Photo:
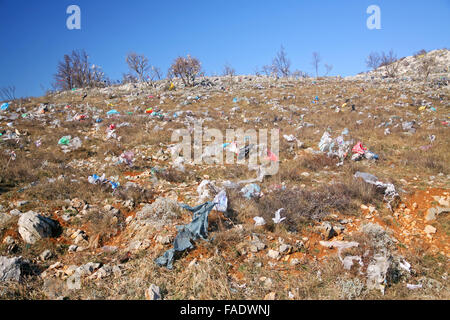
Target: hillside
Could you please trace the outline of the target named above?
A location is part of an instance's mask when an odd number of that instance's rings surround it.
[[[408,57],[399,62],[399,79],[379,79],[384,69],[345,79],[277,79],[249,76],[199,78],[194,87],[184,87],[180,81],[160,81],[152,85],[134,84],[59,92],[36,98],[16,100],[0,111],[1,176],[0,185],[0,299],[386,299],[450,299],[448,283],[450,187],[448,159],[450,154],[449,133],[450,100],[447,81],[414,81],[403,77],[416,78],[419,58]],[[257,129],[279,130],[279,154],[274,143],[252,142],[249,131],[242,142],[227,139],[205,142],[202,150],[194,147],[194,128],[200,126],[224,133],[229,129]],[[191,135],[192,151],[204,156],[197,164],[186,154],[171,158],[178,149],[171,137],[175,130],[184,128]],[[428,52],[441,62],[432,77],[448,76],[449,51]],[[218,163],[210,158],[222,151],[231,154],[232,163]],[[235,162],[257,154],[260,161],[253,165]],[[279,170],[268,176],[268,168],[278,162]],[[178,203],[190,206],[205,205],[190,211]]]

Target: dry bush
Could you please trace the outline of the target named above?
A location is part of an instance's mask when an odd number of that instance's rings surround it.
[[[144,188],[134,187],[122,188],[124,187],[118,187],[116,192],[115,193],[116,196],[122,200],[128,200],[132,199],[135,204],[144,202],[148,202],[154,199],[155,197],[155,193],[153,190],[149,190]]]
[[[445,157],[437,154],[431,153],[431,151],[425,152],[413,150],[409,150],[402,155],[401,163],[412,168],[416,170],[424,170],[436,174],[440,173],[449,174],[448,165]]]
[[[314,155],[303,157],[301,158],[299,162],[299,166],[314,172],[322,170],[327,167],[330,168],[335,168],[338,161],[338,159],[337,158],[329,157],[325,154],[322,154],[318,155]]]
[[[111,211],[107,212],[97,211],[92,211],[87,214],[85,218],[87,222],[88,229],[87,231],[91,238],[96,238],[98,235],[98,245],[101,246],[105,244],[110,238],[117,235],[125,226],[124,217],[121,213],[115,214]]]
[[[158,179],[162,179],[167,181],[169,182],[178,183],[187,182],[188,175],[184,172],[177,170],[173,168],[169,168],[156,172],[156,176]]]
[[[230,290],[230,286],[228,278],[228,267],[223,258],[219,255],[215,255],[210,258],[200,261],[195,265],[182,271],[177,278],[177,286],[170,293],[171,296],[175,296],[184,299],[196,299],[207,300],[212,299],[217,300],[222,299],[231,299],[232,295]]]
[[[189,55],[186,58],[181,56],[175,59],[175,60],[170,68],[169,73],[171,73],[175,76],[181,78],[185,86],[193,86],[195,79],[201,71],[201,65],[200,61],[196,58]]]

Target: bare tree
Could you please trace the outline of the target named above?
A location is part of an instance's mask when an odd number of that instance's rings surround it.
[[[222,76],[229,76],[231,78],[236,74],[235,71],[235,69],[228,63],[227,62],[224,66],[222,74],[224,75]]]
[[[326,71],[327,72],[323,75],[326,76],[330,73],[333,68],[333,65],[324,64]]]
[[[150,73],[150,77],[152,81],[161,80],[163,78],[163,74],[160,68],[155,66],[151,66]]]
[[[373,52],[367,57],[366,61],[366,65],[367,67],[373,69],[371,70],[375,70],[379,67],[380,67],[381,62],[381,58],[379,54],[375,52]]]
[[[321,58],[319,53],[314,51],[312,55],[313,59],[311,63],[315,69],[316,73],[316,78],[318,78],[318,71],[319,65],[321,61]]]
[[[185,85],[186,86],[194,86],[195,78],[200,75],[201,65],[200,61],[196,58],[192,57],[189,54],[186,58],[181,56],[175,59],[172,65],[169,70],[169,74],[172,74],[177,77],[180,77]]]
[[[136,73],[139,83],[144,81],[146,76],[147,76],[147,72],[150,67],[149,63],[148,58],[143,55],[139,55],[134,52],[132,52],[127,55],[126,60],[127,63],[130,70],[130,71]]]
[[[396,55],[392,49],[388,53],[382,52],[381,57],[381,62],[380,66],[384,66],[388,77],[395,77],[397,76],[399,64],[395,62],[397,61],[397,59]]]
[[[427,81],[428,78],[433,69],[436,67],[436,61],[435,57],[427,56],[429,57],[425,57],[421,58],[421,61],[419,66],[419,70],[424,77],[424,81]]]
[[[15,95],[16,87],[14,86],[10,86],[6,87],[0,88],[0,96],[1,100],[7,100],[11,101],[16,99]]]
[[[290,70],[291,62],[287,57],[287,55],[283,46],[281,46],[279,51],[277,53],[276,57],[273,59],[272,64],[273,71],[277,76],[282,77],[287,77],[291,74]]]
[[[94,65],[90,66],[89,57],[84,50],[78,51],[74,50],[70,55],[64,55],[63,61],[58,62],[57,72],[54,76],[56,82],[54,85],[55,88],[64,90],[68,90],[75,88],[96,87],[103,86],[109,81],[99,66]]]

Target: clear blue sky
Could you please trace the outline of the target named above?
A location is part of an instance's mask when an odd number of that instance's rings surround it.
[[[332,75],[351,75],[366,70],[365,59],[370,52],[394,49],[398,57],[407,56],[421,49],[431,50],[450,46],[450,0],[276,0],[195,0],[173,1],[132,0],[126,1],[108,0],[37,0],[0,0],[0,86],[15,85],[17,89],[17,96],[35,96],[43,94],[41,87],[49,88],[59,60],[74,49],[85,49],[91,57],[91,62],[100,65],[110,78],[118,80],[127,69],[125,58],[127,52],[133,51],[144,54],[149,57],[151,64],[158,66],[165,72],[176,56],[190,54],[201,59],[204,71],[208,74],[220,74],[226,62],[230,63],[239,74],[251,74],[256,68],[269,63],[282,44],[292,62],[292,67],[312,74],[311,57],[313,51],[321,53],[323,62],[334,66]],[[81,30],[67,30],[66,25],[66,9],[71,3],[81,7]],[[377,4],[381,9],[381,30],[369,30],[366,26],[367,6]]]

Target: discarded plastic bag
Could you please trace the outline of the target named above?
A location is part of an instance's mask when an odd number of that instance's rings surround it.
[[[220,212],[227,212],[228,204],[228,200],[227,195],[225,190],[222,190],[215,196],[214,201],[216,203],[215,210],[219,211]]]
[[[180,206],[192,212],[193,216],[191,223],[183,226],[177,226],[178,233],[173,244],[173,248],[168,250],[161,256],[154,260],[159,267],[165,266],[169,269],[173,269],[173,263],[176,252],[181,252],[193,248],[191,241],[194,241],[200,238],[206,240],[208,236],[207,230],[208,226],[208,215],[217,203],[209,201],[196,207],[191,207],[185,204],[180,204]]]
[[[252,198],[253,197],[258,197],[260,194],[261,190],[259,186],[257,184],[251,183],[252,184],[248,184],[241,189],[240,192],[243,193],[243,196],[248,199]]]

